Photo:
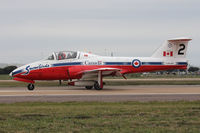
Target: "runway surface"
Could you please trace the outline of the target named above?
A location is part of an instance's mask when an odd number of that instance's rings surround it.
[[[7,87],[1,87],[0,90],[0,103],[4,103],[25,102],[33,102],[37,101],[48,102],[56,102],[79,101],[102,101],[106,102],[125,101],[143,101],[141,102],[150,101],[173,101],[184,100],[189,101],[200,100],[200,85],[164,85],[147,85],[135,86],[131,85],[133,86],[105,86],[104,90],[99,91],[95,90],[87,90],[83,88],[71,87],[68,86],[64,87],[38,87],[33,91],[28,91],[26,87],[11,87],[5,88]]]

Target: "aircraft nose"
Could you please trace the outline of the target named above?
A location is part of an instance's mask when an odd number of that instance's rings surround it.
[[[16,68],[15,70],[14,70],[11,72],[10,72],[9,76],[13,77],[17,70]]]
[[[9,75],[9,76],[13,77],[18,74],[22,72],[23,71],[19,68],[16,68],[16,69],[12,71]]]
[[[8,75],[11,77],[13,77],[13,71]]]

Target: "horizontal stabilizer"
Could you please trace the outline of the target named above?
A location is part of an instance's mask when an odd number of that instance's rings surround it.
[[[181,37],[179,38],[175,38],[167,40],[170,42],[183,41],[188,41],[192,40],[192,39],[185,37]]]

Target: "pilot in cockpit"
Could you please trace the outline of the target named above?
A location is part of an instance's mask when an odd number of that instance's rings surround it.
[[[58,60],[62,60],[66,58],[66,54],[64,52],[60,52],[58,55]]]

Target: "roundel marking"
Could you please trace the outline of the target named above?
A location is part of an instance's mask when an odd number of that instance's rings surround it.
[[[139,68],[141,65],[141,61],[137,59],[134,59],[132,62],[132,66],[135,68]]]
[[[169,48],[172,48],[172,44],[170,42],[168,45]]]

